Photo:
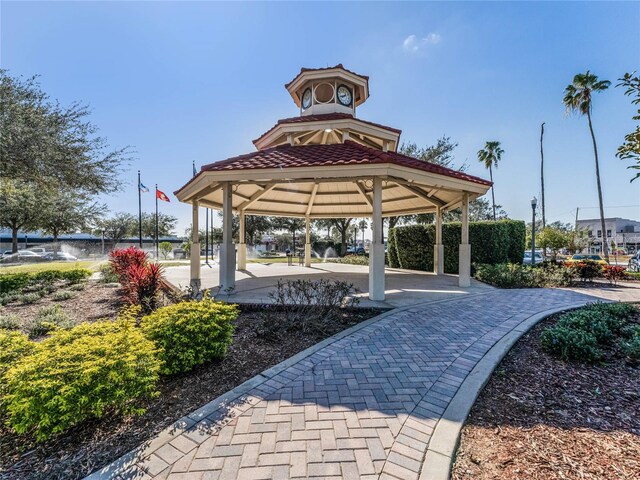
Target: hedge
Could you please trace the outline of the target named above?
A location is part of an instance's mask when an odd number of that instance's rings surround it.
[[[86,269],[73,269],[71,270],[48,270],[32,273],[27,273],[23,272],[19,273],[0,274],[0,292],[5,293],[17,290],[20,290],[29,285],[40,283],[50,283],[57,280],[66,280],[72,283],[77,283],[91,276],[92,272]]]
[[[491,264],[508,263],[521,263],[524,254],[525,244],[525,225],[523,221],[507,220],[500,221],[470,222],[469,227],[469,239],[471,246],[471,259],[473,263]],[[387,241],[389,267],[408,269],[433,271],[433,249],[435,242],[435,224],[396,227],[389,230]],[[459,246],[461,239],[461,222],[443,224],[442,230],[442,239],[444,246],[444,272],[449,273],[457,273],[459,260]]]

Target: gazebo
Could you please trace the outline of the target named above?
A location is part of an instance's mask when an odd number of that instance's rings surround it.
[[[385,300],[385,251],[383,235],[383,217],[434,212],[436,221],[436,240],[434,248],[434,273],[442,275],[444,271],[444,248],[442,242],[442,215],[444,211],[462,207],[462,233],[459,251],[459,287],[470,286],[470,249],[468,233],[469,202],[485,194],[491,185],[489,181],[401,154],[397,151],[401,130],[358,119],[355,110],[369,97],[368,78],[337,65],[329,68],[303,69],[286,87],[300,111],[299,116],[282,120],[254,141],[257,151],[202,166],[200,172],[175,193],[180,202],[191,203],[193,214],[191,260],[191,286],[200,289],[200,248],[198,236],[198,209],[202,206],[222,211],[223,240],[220,249],[220,288],[225,289],[235,287],[235,270],[246,270],[245,215],[258,215],[305,218],[306,222],[305,267],[311,266],[310,221],[318,218],[371,217],[373,235],[369,258],[369,299]],[[234,212],[239,215],[240,232],[238,245],[233,245],[232,220]]]

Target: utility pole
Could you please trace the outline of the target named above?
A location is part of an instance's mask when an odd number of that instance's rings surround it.
[[[139,248],[142,249],[142,223],[141,202],[141,185],[140,170],[138,170],[138,183],[139,215],[139,223],[138,227],[139,239]]]
[[[544,176],[544,164],[543,141],[544,129],[545,121],[541,125],[540,145],[541,161],[541,204],[542,224],[543,230],[546,226],[545,205],[545,199]]]

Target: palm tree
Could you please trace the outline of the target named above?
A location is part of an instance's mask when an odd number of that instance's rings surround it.
[[[591,115],[592,105],[592,94],[606,90],[610,86],[610,82],[606,80],[599,81],[597,76],[588,71],[584,74],[578,74],[574,76],[573,82],[566,87],[563,102],[568,112],[573,112],[587,116],[590,133],[592,138],[595,160],[595,166],[600,216],[603,239],[602,246],[604,255],[607,262],[609,261],[609,250],[606,239],[606,230],[601,185],[597,145],[592,125]]]
[[[501,157],[504,152],[500,147],[500,141],[487,141],[483,150],[478,151],[478,160],[483,163],[490,173],[490,177],[492,184],[491,190],[492,192],[493,220],[496,221],[496,207],[492,171],[493,167],[497,168],[498,164],[501,160]]]

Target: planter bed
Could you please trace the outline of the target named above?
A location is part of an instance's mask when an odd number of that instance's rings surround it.
[[[163,378],[158,386],[159,396],[142,404],[147,411],[140,417],[107,416],[100,420],[86,422],[41,444],[34,444],[30,438],[13,434],[4,427],[4,419],[0,419],[0,479],[69,479],[82,478],[151,438],[173,422],[270,367],[332,335],[380,313],[377,309],[350,309],[344,311],[341,318],[322,324],[322,331],[312,331],[305,333],[297,331],[283,333],[279,338],[270,340],[258,333],[262,314],[254,307],[247,307],[234,322],[236,329],[227,356],[222,360],[204,364],[186,374]],[[272,311],[270,321],[278,322],[284,312]],[[103,289],[113,291],[113,299],[117,294],[117,289]]]
[[[457,480],[506,478],[510,479],[545,480],[574,478],[589,479],[638,479],[640,474],[640,367],[630,363],[618,352],[610,351],[601,365],[590,365],[565,362],[551,356],[541,349],[540,334],[543,329],[554,324],[558,317],[551,317],[535,327],[521,339],[496,369],[488,384],[478,398],[463,429],[452,478]]]

